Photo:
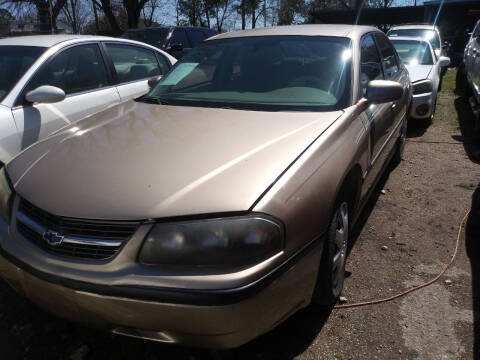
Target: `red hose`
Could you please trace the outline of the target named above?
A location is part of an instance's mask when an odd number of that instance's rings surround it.
[[[341,309],[348,308],[357,307],[376,304],[387,302],[404,296],[410,293],[430,285],[437,281],[448,269],[453,263],[457,254],[460,242],[461,234],[463,225],[468,216],[471,211],[467,211],[467,212],[460,223],[458,231],[456,243],[454,252],[449,262],[437,276],[427,282],[410,288],[402,292],[389,297],[367,301],[360,302],[349,304],[336,305],[333,309]]]

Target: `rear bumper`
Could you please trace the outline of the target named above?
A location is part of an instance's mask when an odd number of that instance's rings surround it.
[[[321,251],[320,238],[309,245],[291,261],[258,281],[236,289],[218,290],[193,290],[96,285],[92,283],[73,281],[61,276],[47,274],[39,271],[4,251],[0,250],[0,274],[13,288],[44,309],[54,314],[79,323],[108,330],[118,334],[144,338],[161,342],[186,344],[191,346],[215,348],[231,348],[241,345],[270,330],[299,309],[306,306],[310,301],[316,279]]]

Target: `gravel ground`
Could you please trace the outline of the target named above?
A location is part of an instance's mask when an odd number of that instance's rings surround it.
[[[388,296],[430,279],[440,272],[452,255],[459,224],[466,211],[472,209],[455,263],[440,280],[433,285],[391,302],[371,306],[341,310],[324,310],[311,306],[301,311],[269,333],[238,349],[218,352],[163,345],[115,336],[77,326],[43,312],[11,291],[6,284],[0,281],[0,359],[7,359],[255,359],[480,359],[480,244],[480,188],[478,184],[480,177],[480,143],[471,137],[471,114],[465,101],[453,92],[454,71],[448,71],[439,97],[435,121],[429,126],[411,123],[403,162],[384,176],[366,209],[353,237],[348,261],[344,295],[349,303]]]

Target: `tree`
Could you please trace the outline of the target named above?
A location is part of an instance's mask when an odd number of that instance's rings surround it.
[[[216,22],[216,27],[218,32],[221,32],[223,30],[224,22],[230,15],[231,2],[233,2],[230,0],[216,0],[212,1],[213,5],[212,5]]]
[[[307,5],[305,0],[280,0],[278,11],[278,25],[289,25],[293,23],[295,19],[296,15],[306,15],[307,11]]]
[[[15,19],[10,12],[6,9],[0,9],[0,25],[5,25],[14,20]]]
[[[125,11],[127,20],[126,28],[137,28],[139,23],[140,16],[144,7],[149,0],[121,0],[121,2],[112,2],[116,0],[93,0],[98,8],[100,8],[103,12],[110,25],[112,31],[115,35],[119,35],[122,33],[122,29],[119,24],[116,18],[116,14],[120,11]]]
[[[145,26],[148,27],[152,26],[152,25],[154,21],[154,16],[156,12],[164,3],[164,1],[158,0],[149,0],[145,5],[142,10],[143,16],[143,21]]]
[[[188,23],[192,26],[203,26],[202,11],[203,13],[203,4],[201,0],[178,0],[178,7],[179,13],[186,17],[188,19]]]
[[[67,0],[65,5],[62,10],[60,16],[59,21],[63,23],[69,27],[73,33],[77,34],[82,32],[84,28],[88,21],[88,11],[86,7],[86,3],[79,0]]]
[[[137,28],[141,12],[148,0],[123,0],[122,2],[127,14],[127,18],[128,28]]]
[[[122,31],[116,19],[111,1],[109,0],[94,0],[97,7],[101,9],[103,12],[107,20],[114,35],[119,35],[123,32]]]
[[[251,27],[252,29],[256,27],[256,23],[259,17],[259,16],[263,14],[263,6],[262,8],[259,7],[261,0],[246,0],[248,12],[250,13],[251,21]],[[257,14],[257,10],[259,9],[260,8],[260,9]]]
[[[21,8],[26,5],[30,5],[35,7],[37,14],[37,20],[40,24],[40,30],[47,31],[58,30],[56,25],[57,19],[60,13],[66,2],[66,0],[7,0],[4,4],[9,4],[15,8]]]

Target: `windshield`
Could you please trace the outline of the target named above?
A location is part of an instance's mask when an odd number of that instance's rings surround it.
[[[169,28],[162,28],[158,29],[150,29],[130,31],[125,32],[121,37],[142,42],[158,47],[162,48],[164,45],[166,40],[169,33]]]
[[[267,36],[265,37],[243,37],[208,41],[195,48],[177,63],[149,94],[150,98],[156,98],[163,103],[192,106],[221,107],[274,111],[291,110],[327,111],[340,109],[346,107],[350,100],[350,77],[351,59],[350,40],[346,38],[330,37],[286,36]]]
[[[399,40],[391,39],[392,42],[398,54],[404,63],[410,65],[433,65],[433,61],[432,54],[430,48],[428,44],[413,40]]]
[[[426,40],[430,41],[434,49],[440,49],[440,41],[439,36],[437,32],[433,30],[423,29],[394,29],[396,30],[391,30],[387,32],[388,37],[396,37],[400,36],[413,37],[419,37]]]
[[[18,46],[0,46],[0,102],[10,92],[17,82],[34,62],[46,49],[42,47]]]

